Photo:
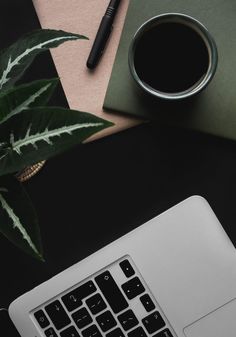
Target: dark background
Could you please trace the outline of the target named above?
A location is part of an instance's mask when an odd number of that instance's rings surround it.
[[[44,248],[45,263],[38,262],[17,249],[2,236],[0,236],[1,275],[0,284],[0,307],[7,307],[15,298],[85,257],[149,219],[195,193],[201,195],[207,199],[230,237],[236,246],[236,143],[231,141],[189,131],[146,124],[83,146],[78,146],[65,154],[48,161],[44,168],[25,185],[38,212]],[[30,0],[1,0],[0,9],[0,48],[7,46],[23,33],[39,26]],[[55,76],[55,69],[48,54],[39,57],[25,76],[25,80]],[[52,102],[61,105],[66,105],[66,100],[60,87]]]

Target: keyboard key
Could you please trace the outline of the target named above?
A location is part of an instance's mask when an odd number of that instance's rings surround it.
[[[99,330],[97,326],[95,325],[93,325],[91,326],[86,329],[82,331],[82,336],[85,337],[102,337],[102,335]]]
[[[109,330],[118,324],[116,322],[110,311],[106,311],[100,315],[96,317],[96,319],[102,331],[105,332]]]
[[[62,300],[68,311],[70,312],[82,306],[82,300],[72,293],[69,294],[62,297]]]
[[[139,327],[135,329],[128,333],[128,337],[147,337],[147,335],[142,327]]]
[[[45,331],[45,336],[48,337],[58,337],[58,336],[54,330],[53,328],[50,328]]]
[[[113,330],[106,335],[106,337],[125,337],[125,336],[120,328],[115,328],[117,329]]]
[[[92,319],[89,313],[86,308],[82,307],[84,308],[79,309],[79,310],[72,314],[72,317],[76,324],[79,329],[81,329],[83,328],[92,322]]]
[[[159,333],[154,335],[153,337],[173,337],[173,336],[169,329],[166,329],[164,330]]]
[[[95,315],[103,310],[107,307],[106,303],[105,303],[100,294],[95,294],[95,295],[91,297],[86,300],[86,303],[90,310],[93,315]]]
[[[70,327],[60,333],[60,336],[63,337],[80,337],[79,333],[77,331],[74,326],[70,326]]]
[[[130,309],[118,316],[118,319],[122,326],[125,331],[129,330],[134,327],[139,323],[136,317],[131,309]]]
[[[70,311],[70,312],[78,308],[82,305],[82,299],[86,298],[87,297],[96,291],[96,287],[92,281],[88,281],[88,282],[78,287],[72,291],[62,297],[62,300],[68,311]]]
[[[145,289],[138,277],[134,277],[134,278],[130,280],[122,285],[122,288],[124,291],[129,300],[133,299],[134,298],[139,295],[145,291]]]
[[[159,330],[165,326],[165,323],[160,314],[158,311],[155,311],[155,312],[151,314],[143,319],[142,320],[143,323],[148,332],[149,333],[151,334]]]
[[[43,311],[44,310],[40,310],[38,311],[34,314],[34,315],[41,328],[45,328],[50,325],[49,321]]]
[[[69,317],[59,301],[57,300],[53,302],[45,307],[45,309],[47,313],[57,330],[59,330],[65,327],[70,324],[71,321]]]
[[[118,313],[128,307],[128,303],[115,282],[109,271],[106,271],[95,278],[95,280],[101,291],[111,307],[114,313]]]
[[[142,296],[141,295],[140,300],[142,303],[147,312],[149,312],[153,310],[154,308],[155,310],[155,306],[153,302],[148,294],[146,294]]]
[[[133,268],[128,260],[125,260],[123,261],[119,264],[122,270],[127,278],[132,276],[136,273],[135,272]]]

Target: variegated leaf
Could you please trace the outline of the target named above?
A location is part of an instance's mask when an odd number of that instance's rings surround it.
[[[4,122],[15,115],[19,114],[23,111],[36,106],[42,106],[46,104],[50,98],[58,82],[58,79],[53,79],[49,80],[41,80],[26,84],[14,87],[0,94],[0,124]]]
[[[0,129],[0,175],[16,172],[26,167],[42,160],[45,160],[66,150],[75,145],[80,143],[95,133],[108,127],[113,124],[91,114],[63,108],[51,107],[44,107],[42,108],[36,108],[24,111],[7,122]]]
[[[24,36],[8,48],[4,50],[0,53],[0,90],[9,88],[17,81],[34,59],[36,55],[48,49],[53,48],[58,46],[66,41],[81,39],[88,39],[82,35],[65,32],[60,30],[55,30],[43,29],[31,32]]]
[[[36,214],[30,200],[23,187],[13,176],[6,176],[0,180],[0,232],[5,236],[13,243],[27,253],[43,261],[40,233]]]

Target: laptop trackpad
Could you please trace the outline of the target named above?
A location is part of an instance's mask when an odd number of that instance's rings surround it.
[[[221,337],[225,336],[230,337],[236,337],[236,299],[235,299],[228,303],[211,313],[194,323],[184,329],[184,332],[187,337]]]

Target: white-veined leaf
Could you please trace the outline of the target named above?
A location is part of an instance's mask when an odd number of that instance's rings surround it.
[[[70,33],[59,30],[41,29],[43,30],[37,30],[29,33],[24,36],[8,48],[4,50],[0,53],[0,90],[9,88],[17,81],[34,59],[36,55],[48,49],[56,47],[65,42],[80,39],[87,39],[85,36],[77,34]]]
[[[22,148],[31,145],[37,150],[38,150],[39,142],[45,142],[49,145],[53,146],[56,140],[55,137],[61,137],[66,134],[71,135],[76,131],[80,129],[89,128],[98,128],[103,126],[103,122],[99,122],[95,123],[83,123],[65,126],[58,128],[50,130],[47,128],[41,132],[31,133],[31,124],[29,127],[27,131],[25,136],[21,139],[15,141],[14,138],[14,132],[11,133],[10,138],[10,143],[12,150],[19,154],[20,156],[22,153]]]
[[[13,243],[17,246],[38,259],[42,260],[42,249],[39,229],[36,214],[29,198],[22,186],[13,176],[6,176],[0,180],[0,232],[8,238]]]
[[[0,124],[3,123],[10,118],[22,112],[23,111],[36,106],[42,106],[46,104],[50,98],[59,80],[57,79],[53,79],[49,80],[41,80],[32,82],[28,84],[21,85],[10,89],[0,94]]]
[[[0,128],[0,143],[4,143],[0,149],[0,175],[17,172],[28,166],[47,159],[64,151],[75,145],[80,143],[95,133],[108,127],[114,124],[99,118],[91,114],[63,108],[51,107],[45,107],[41,108],[36,108],[24,111],[7,122]]]

